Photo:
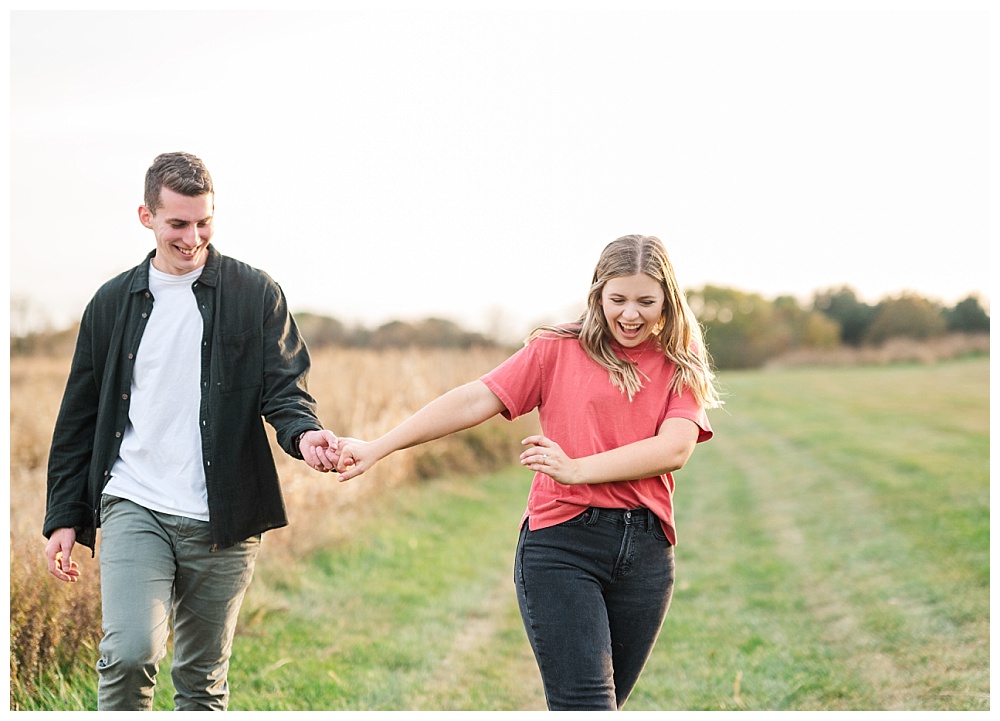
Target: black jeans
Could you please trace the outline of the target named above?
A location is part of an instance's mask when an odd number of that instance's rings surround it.
[[[671,601],[674,579],[674,551],[654,514],[646,509],[628,510],[590,508],[574,518],[556,526],[530,532],[526,521],[521,530],[515,561],[515,582],[523,622],[538,664],[549,710],[615,710],[624,706],[652,650]]]

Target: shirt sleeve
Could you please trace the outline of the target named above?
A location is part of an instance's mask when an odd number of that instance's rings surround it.
[[[94,510],[88,503],[88,481],[94,450],[94,437],[100,400],[93,360],[95,356],[93,332],[96,299],[89,304],[82,317],[70,371],[54,430],[48,458],[47,473],[46,509],[43,525],[43,536],[48,537],[58,528],[91,528],[89,537],[80,529],[77,541],[85,545],[92,546],[86,539],[93,536]]]
[[[317,403],[307,388],[307,379],[311,364],[309,352],[292,315],[289,311],[285,297],[278,284],[265,275],[267,294],[262,314],[263,332],[263,391],[261,395],[261,414],[274,427],[279,446],[292,458],[302,459],[297,441],[302,432],[323,428],[317,417]]]
[[[535,340],[519,350],[492,371],[480,378],[497,396],[506,408],[501,414],[510,421],[537,408],[542,399],[542,383],[541,362],[537,352],[538,341]]]
[[[682,393],[671,392],[668,397],[666,414],[664,420],[671,418],[682,418],[690,420],[699,427],[698,443],[710,440],[714,434],[705,409],[698,403],[697,399],[692,391],[685,389]]]

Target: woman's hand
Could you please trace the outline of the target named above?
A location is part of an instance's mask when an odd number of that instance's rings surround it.
[[[377,454],[374,448],[374,443],[352,438],[341,437],[338,442],[337,447],[339,458],[336,469],[339,474],[339,481],[346,481],[362,474],[373,466],[382,456]]]
[[[533,435],[522,440],[522,445],[532,446],[520,454],[520,464],[534,471],[543,473],[559,483],[565,485],[575,485],[585,483],[581,478],[580,461],[568,457],[558,444],[542,435]]]

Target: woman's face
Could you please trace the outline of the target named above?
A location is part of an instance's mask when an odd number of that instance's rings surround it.
[[[646,340],[653,334],[663,315],[665,299],[664,293],[659,283],[650,276],[641,273],[635,275],[614,278],[606,282],[602,292],[601,301],[604,314],[614,339],[624,347],[634,347]]]

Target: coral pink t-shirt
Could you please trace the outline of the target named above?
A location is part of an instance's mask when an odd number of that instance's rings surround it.
[[[676,368],[657,348],[653,339],[626,351],[615,345],[618,354],[637,361],[643,388],[631,399],[611,383],[609,372],[589,357],[577,339],[548,334],[535,339],[481,379],[506,407],[503,416],[511,420],[538,408],[541,433],[559,445],[571,459],[596,454],[655,436],[666,418],[686,418],[700,427],[698,443],[709,439],[714,435],[705,412],[689,390],[679,394],[668,390]],[[588,507],[628,509],[647,508],[657,516],[670,543],[676,544],[672,497],[675,483],[671,474],[635,480],[586,485],[563,486],[540,472],[534,476],[524,517],[533,531],[572,519]]]

